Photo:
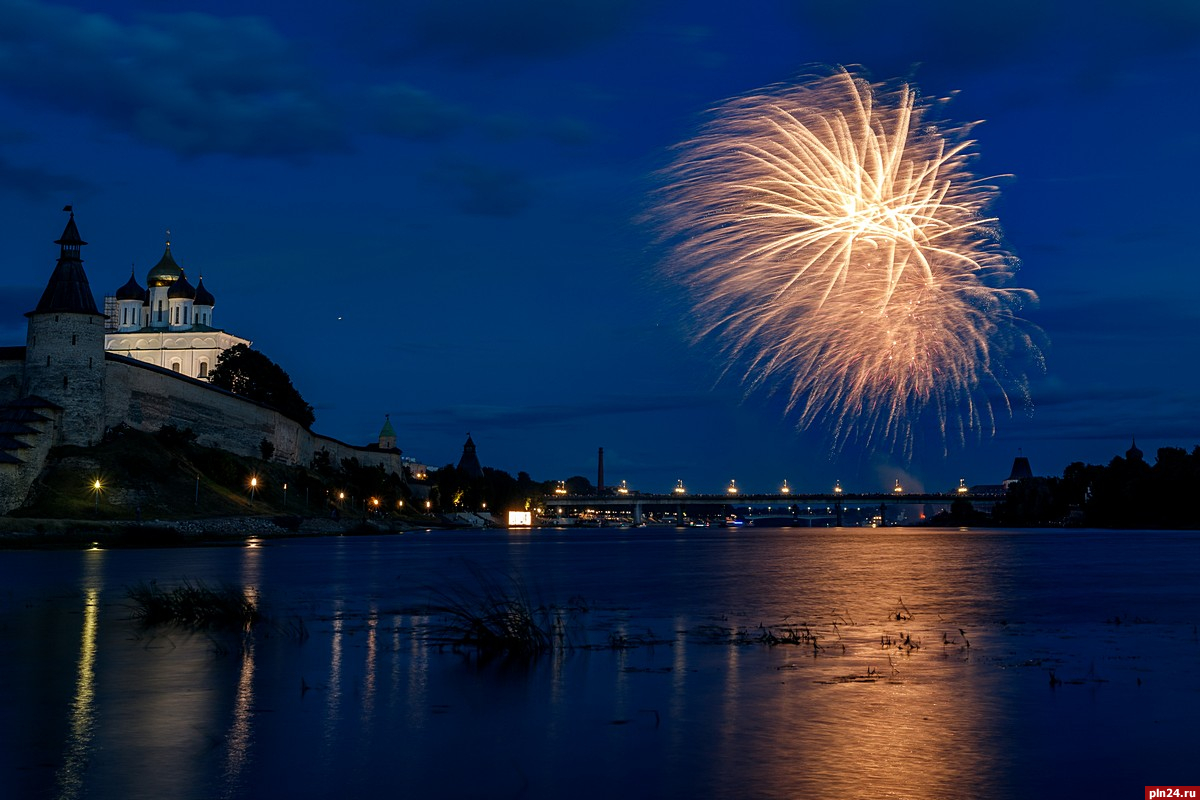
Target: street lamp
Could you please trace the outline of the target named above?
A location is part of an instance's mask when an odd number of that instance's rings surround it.
[[[285,481],[282,486],[283,494],[283,509],[286,510],[287,500],[287,495],[288,485]]]
[[[249,483],[251,492],[251,504],[253,504],[255,497],[256,491],[258,484],[258,480],[257,476],[252,476]]]
[[[95,477],[91,484],[91,489],[94,495],[95,503],[95,513],[98,514],[100,496],[103,486],[101,479],[99,477]]]

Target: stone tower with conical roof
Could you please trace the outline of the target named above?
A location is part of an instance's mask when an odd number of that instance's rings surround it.
[[[461,457],[456,468],[467,477],[473,479],[482,478],[484,474],[477,456],[476,447],[470,434],[468,433]]]
[[[105,316],[98,311],[81,259],[81,247],[86,244],[80,237],[72,212],[62,235],[55,243],[61,247],[57,264],[35,309],[28,313],[26,357],[22,380],[21,396],[42,398],[70,410],[63,415],[56,443],[86,446],[99,442],[104,430]]]
[[[385,421],[378,437],[378,447],[382,450],[387,450],[396,448],[396,433],[390,421],[390,415],[385,415]]]

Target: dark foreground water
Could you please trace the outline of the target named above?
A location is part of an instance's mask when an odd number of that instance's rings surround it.
[[[274,541],[258,547],[69,552],[0,552],[0,798],[720,797],[775,798],[1142,797],[1146,784],[1200,784],[1200,536],[1190,533],[743,529],[417,533],[388,537]],[[532,601],[560,607],[568,647],[528,663],[480,660],[428,642],[430,599],[447,587],[458,598],[509,576],[521,582]],[[170,586],[184,579],[231,584],[257,596],[275,623],[249,636],[147,631],[128,619],[124,589],[143,580]],[[798,643],[770,645],[763,633]]]

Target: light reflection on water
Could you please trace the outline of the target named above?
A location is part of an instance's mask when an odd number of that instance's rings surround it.
[[[0,665],[5,686],[21,687],[0,711],[0,784],[18,797],[359,797],[399,791],[430,796],[608,797],[624,794],[766,797],[1021,797],[1069,790],[1107,797],[1117,788],[1194,779],[1188,735],[1200,710],[1200,561],[1195,534],[844,531],[602,532],[433,534],[371,539],[287,540],[256,547],[146,551],[0,552]],[[420,639],[431,584],[469,583],[472,569],[518,577],[539,602],[587,601],[568,626],[574,649],[527,664],[476,662]],[[300,618],[310,639],[281,624],[247,636],[139,631],[122,607],[124,588],[139,581],[186,579],[238,585],[280,623]],[[768,646],[759,636],[803,631],[803,643]]]

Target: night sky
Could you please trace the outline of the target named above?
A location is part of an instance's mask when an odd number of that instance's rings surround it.
[[[1136,440],[1151,460],[1158,447],[1200,445],[1196,250],[1200,133],[1200,5],[1192,0],[972,3],[663,2],[623,0],[345,0],[330,14],[283,2],[51,2],[4,0],[0,4],[0,344],[23,344],[25,320],[52,270],[68,202],[86,241],[85,266],[98,300],[126,281],[132,265],[142,286],[170,228],[173,253],[192,281],[201,276],[216,298],[215,324],[245,338],[284,367],[317,414],[316,430],[357,444],[371,442],[389,413],[404,453],[434,466],[456,461],[469,431],[483,464],[543,480],[595,474],[597,447],[605,448],[607,482],[666,492],[681,478],[692,491],[720,491],[732,477],[744,490],[825,490],[838,478],[848,490],[931,489],[1002,481],[1019,451],[1040,475],[1059,475],[1069,462],[1106,463]],[[690,342],[687,297],[659,272],[664,250],[643,218],[673,145],[695,134],[705,112],[725,99],[808,72],[814,64],[859,64],[877,81],[908,77],[929,97],[955,96],[943,113],[961,123],[977,121],[978,175],[1005,175],[996,214],[1021,265],[1014,282],[1041,297],[1027,317],[1045,332],[1046,370],[1031,380],[1032,406],[999,418],[997,432],[965,444],[919,441],[914,458],[851,448],[832,456],[824,430],[798,433],[777,397],[750,393],[726,377],[711,347]]]

